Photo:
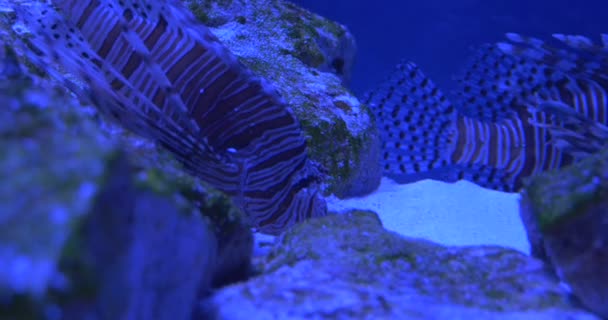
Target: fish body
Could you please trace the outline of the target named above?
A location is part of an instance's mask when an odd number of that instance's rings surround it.
[[[306,141],[296,117],[272,86],[243,66],[231,52],[178,1],[57,0],[53,2],[55,7],[39,4],[17,10],[35,36],[29,41],[38,54],[36,58],[51,64],[58,64],[84,81],[88,87],[79,94],[91,101],[102,111],[129,129],[158,143],[173,153],[189,172],[230,195],[249,217],[254,227],[265,233],[276,234],[305,218],[326,215],[326,203],[319,190],[320,175],[314,163],[308,159]]]
[[[390,77],[363,99],[375,112],[383,146],[382,166],[385,174],[400,182],[411,182],[423,179],[433,179],[445,181],[469,180],[483,187],[504,191],[515,192],[521,189],[524,179],[542,172],[568,165],[603,148],[608,141],[608,50],[605,36],[602,45],[595,45],[585,37],[556,35],[563,45],[556,48],[539,39],[528,38],[515,34],[508,34],[508,42],[486,45],[476,51],[462,74],[458,77],[459,87],[448,95],[443,93],[413,62],[402,62]]]

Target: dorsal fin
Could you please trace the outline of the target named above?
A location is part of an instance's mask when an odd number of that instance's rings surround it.
[[[102,112],[112,117],[129,129],[137,133],[166,145],[182,145],[181,150],[195,150],[200,162],[214,163],[216,167],[225,166],[225,160],[220,154],[204,151],[213,149],[204,140],[190,134],[189,130],[185,130],[186,124],[175,121],[168,117],[145,95],[136,88],[116,67],[99,56],[79,30],[51,7],[39,3],[19,12],[22,18],[37,22],[29,25],[34,30],[34,37],[29,41],[44,54],[39,59],[45,59],[48,64],[58,64],[82,79],[87,83],[88,87],[77,92],[85,98],[95,103]],[[116,86],[122,87],[122,91],[115,91]],[[53,70],[45,67],[52,74]]]
[[[521,108],[520,98],[531,94],[539,80],[539,70],[525,58],[510,55],[503,52],[495,45],[488,44],[476,49],[462,72],[454,77],[458,84],[457,88],[451,93],[456,107],[463,115],[486,121],[502,121],[510,118],[517,117],[518,108]]]
[[[543,69],[546,76],[559,72],[558,76],[562,76],[566,75],[576,78],[591,78],[596,81],[606,81],[606,74],[603,67],[608,64],[608,48],[601,45],[596,45],[593,41],[586,37],[575,35],[554,34],[553,37],[558,40],[552,43],[538,39],[521,35],[514,33],[508,33],[507,38],[511,42],[501,42],[497,44],[497,48],[501,51],[511,56],[523,58]]]
[[[598,45],[586,37],[575,35],[554,34],[554,38],[558,40],[555,46],[541,40],[514,34],[508,34],[509,43],[499,43],[498,48],[507,54],[524,58],[539,66],[545,75],[550,75],[550,80],[543,83],[534,94],[524,100],[525,105],[533,112],[544,112],[551,116],[554,121],[550,123],[534,123],[548,129],[551,133],[553,143],[563,150],[580,158],[595,152],[608,144],[607,136],[608,114],[608,48],[603,44]]]
[[[557,34],[553,36],[558,40],[555,45],[540,39],[511,33],[506,35],[509,41],[485,46],[477,52],[463,74],[459,77],[460,87],[454,93],[457,109],[468,116],[488,121],[495,121],[512,118],[524,113],[531,113],[530,124],[540,127],[548,131],[551,136],[548,142],[578,158],[587,154],[601,143],[602,129],[608,122],[608,50],[604,44],[597,45],[587,38],[581,36]],[[568,113],[562,107],[571,108],[576,113]],[[581,144],[584,139],[594,143]],[[542,123],[533,119],[543,119]],[[543,115],[535,115],[541,111]]]

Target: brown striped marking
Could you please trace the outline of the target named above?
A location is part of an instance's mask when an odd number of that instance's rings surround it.
[[[58,0],[57,4],[67,19],[65,29],[75,26],[86,41],[77,50],[89,47],[91,59],[71,62],[75,55],[67,54],[62,60],[69,67],[98,60],[101,71],[93,76],[86,76],[91,70],[86,65],[76,69],[89,81],[107,81],[108,87],[100,86],[96,95],[110,94],[115,98],[96,100],[114,101],[114,107],[105,105],[126,121],[133,121],[142,132],[156,139],[175,155],[189,171],[230,195],[250,217],[254,226],[265,232],[278,233],[291,225],[309,217],[326,215],[326,205],[317,187],[320,177],[313,163],[307,158],[306,143],[297,119],[272,87],[243,67],[225,47],[181,5],[167,1],[149,2],[147,8],[142,1],[72,1]],[[59,42],[47,50],[63,50],[67,53],[71,50]]]

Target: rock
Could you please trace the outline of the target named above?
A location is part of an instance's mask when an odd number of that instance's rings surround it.
[[[197,208],[211,223],[218,245],[216,264],[211,282],[211,288],[217,288],[230,283],[246,279],[251,275],[251,261],[253,250],[253,234],[246,218],[229,197],[183,171],[181,166],[167,150],[158,147],[149,141],[109,123],[105,123],[105,127],[111,136],[120,141],[123,148],[129,156],[134,167],[138,168],[139,184],[143,184],[143,188],[151,188],[160,193],[173,198],[174,202],[179,203],[184,206],[192,206]]]
[[[22,66],[3,33],[0,54],[0,139],[0,147],[7,152],[0,154],[0,235],[0,313],[3,319],[80,319],[91,317],[110,319],[187,319],[195,308],[198,297],[209,294],[211,289],[249,276],[253,241],[251,231],[229,198],[184,173],[172,158],[149,142],[101,120],[91,106],[84,106],[53,81],[31,74]]]
[[[177,205],[170,198],[149,190],[140,189],[133,183],[131,169],[127,161],[123,158],[114,161],[103,190],[97,197],[96,203],[78,231],[69,240],[60,263],[68,278],[76,285],[88,284],[94,292],[90,308],[83,308],[81,292],[74,296],[74,291],[56,293],[60,299],[81,300],[76,307],[68,306],[63,309],[66,319],[82,319],[93,315],[103,319],[188,319],[191,315],[200,292],[209,292],[216,263],[218,245],[215,235],[198,210]]]
[[[186,4],[206,26],[220,30],[225,30],[222,26],[235,22],[242,25],[252,24],[257,28],[264,28],[263,32],[268,34],[274,32],[282,33],[287,32],[285,46],[290,46],[289,53],[308,66],[319,71],[334,73],[347,85],[349,81],[356,51],[356,43],[354,37],[345,26],[322,17],[304,9],[288,1],[264,0],[259,0],[255,2],[206,0],[184,0]],[[263,18],[269,18],[281,24],[273,27],[264,23]]]
[[[521,212],[532,246],[532,253],[547,261],[553,269],[571,288],[573,292],[586,307],[603,317],[608,318],[608,150],[599,153],[569,167],[540,175],[531,179],[527,185],[521,201]]]
[[[381,172],[379,165],[380,146],[373,119],[367,106],[360,103],[357,99],[344,85],[349,76],[355,50],[354,38],[345,27],[325,19],[298,7],[287,1],[271,0],[237,1],[190,0],[184,1],[200,20],[212,29],[213,33],[247,66],[273,83],[295,112],[309,138],[309,150],[311,157],[328,170],[327,193],[334,193],[340,197],[363,195],[376,189],[380,182]]]
[[[235,284],[219,290],[206,304],[219,319],[287,319],[410,319],[599,319],[593,315],[577,308],[570,302],[568,293],[555,278],[545,272],[542,262],[513,250],[494,246],[448,247],[419,239],[406,238],[383,229],[376,213],[354,211],[307,221],[294,227],[278,238],[269,254],[255,261],[260,275],[244,283]]]

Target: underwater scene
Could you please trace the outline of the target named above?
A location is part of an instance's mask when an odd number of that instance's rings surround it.
[[[608,3],[597,0],[510,1],[448,0],[362,2],[355,0],[0,0],[0,320],[66,320],[435,319],[608,319]]]

